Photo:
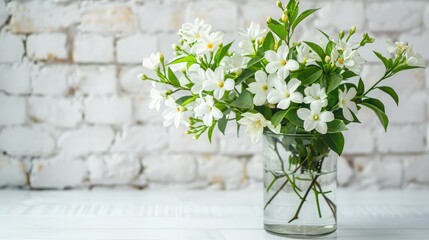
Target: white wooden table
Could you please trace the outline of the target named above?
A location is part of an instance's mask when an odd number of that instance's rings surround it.
[[[105,239],[114,240],[118,239],[165,240],[267,240],[284,239],[267,233],[263,230],[262,213],[262,191],[221,192],[211,191],[175,192],[141,191],[46,191],[38,192],[0,190],[0,240],[23,239]],[[340,190],[338,196],[338,231],[324,238],[327,239],[429,239],[429,191],[403,191],[361,192]]]

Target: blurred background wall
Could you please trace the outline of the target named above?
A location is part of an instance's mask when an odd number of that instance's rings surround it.
[[[169,188],[226,189],[251,188],[260,187],[262,172],[261,145],[252,145],[245,134],[238,140],[232,127],[225,136],[216,135],[210,145],[203,136],[198,142],[183,134],[185,129],[163,128],[160,113],[148,109],[150,84],[139,81],[135,76],[142,71],[141,62],[143,57],[160,50],[168,57],[172,56],[171,44],[177,40],[176,33],[183,22],[191,21],[197,16],[203,18],[217,30],[225,31],[227,40],[237,39],[237,28],[247,26],[252,19],[264,25],[267,16],[278,17],[280,13],[274,1],[238,0],[206,0],[80,1],[0,1],[0,187],[17,187],[38,189],[53,188],[94,188],[106,187],[164,189]],[[391,117],[391,127],[386,134],[372,113],[363,111],[361,117],[362,125],[352,126],[346,137],[346,150],[339,162],[339,185],[352,188],[429,188],[429,110],[429,70],[415,70],[389,80],[389,85],[396,87],[402,101],[398,109],[390,99],[385,98],[388,113]],[[429,62],[429,1],[384,0],[322,1],[302,0],[302,7],[324,7],[303,25],[298,35],[308,39],[321,41],[316,27],[335,33],[355,25],[360,33],[368,31],[379,40],[373,46],[379,51],[384,51],[386,40],[404,39],[412,42]],[[365,82],[372,83],[385,72],[370,50],[361,53],[368,62],[363,74]]]

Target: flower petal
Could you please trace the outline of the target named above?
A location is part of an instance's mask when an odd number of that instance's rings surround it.
[[[257,95],[256,93],[253,99],[254,104],[257,106],[265,105],[263,104],[266,102],[267,98],[266,94],[257,93]]]
[[[316,128],[315,126],[316,131],[317,131],[322,134],[326,134],[327,132],[327,124],[324,122],[318,121],[316,124]]]
[[[277,54],[277,53],[271,50],[266,52],[265,53],[264,57],[270,62],[273,62],[278,61],[278,63],[281,59]]]
[[[266,83],[267,81],[267,75],[264,71],[260,70],[255,73],[255,78],[256,82]]]
[[[222,111],[221,111],[217,108],[213,107],[215,108],[212,108],[212,113],[213,117],[217,120],[223,117],[223,115]]]
[[[269,73],[274,73],[280,69],[281,67],[282,69],[282,66],[280,62],[269,62],[266,67],[266,71]]]
[[[299,63],[296,61],[292,59],[288,60],[286,65],[285,68],[291,71],[294,71],[299,69]]]
[[[299,79],[293,78],[295,79],[292,79],[288,82],[287,87],[287,88],[291,93],[295,92],[297,88],[301,85],[301,81],[297,80]]]
[[[311,111],[310,110],[305,108],[300,108],[302,109],[298,109],[297,113],[298,117],[302,120],[306,120],[306,119],[310,118],[311,115]]]
[[[342,110],[343,116],[344,116],[346,120],[351,121],[355,120],[354,119],[352,114],[350,110],[346,107],[345,106]]]
[[[278,103],[277,108],[282,109],[287,109],[290,105],[291,101],[288,99],[284,99],[282,100]]]
[[[227,79],[224,83],[223,89],[224,89],[228,91],[233,90],[235,85],[235,84],[234,80],[230,79]]]
[[[317,123],[311,119],[310,120],[309,118],[305,120],[304,123],[304,127],[305,131],[309,132],[310,131],[314,129],[316,127]]]
[[[301,103],[303,102],[303,98],[302,94],[298,92],[295,92],[291,94],[289,98],[290,100],[291,101],[295,103]]]
[[[267,95],[267,99],[269,103],[274,104],[275,104],[281,101],[283,98],[279,92],[275,90],[273,90]]]
[[[324,122],[330,122],[334,120],[334,115],[333,113],[328,111],[325,111],[321,113],[320,116],[320,120]]]

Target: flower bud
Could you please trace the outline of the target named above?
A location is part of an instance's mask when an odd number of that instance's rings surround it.
[[[164,62],[164,55],[162,54],[160,54],[160,61],[163,62]]]
[[[368,41],[368,43],[372,43],[375,42],[375,38],[369,38]]]
[[[286,23],[288,21],[288,17],[284,12],[281,17],[281,21]]]
[[[339,33],[339,39],[343,39],[344,37],[344,31],[341,30]]]
[[[166,93],[166,97],[167,96],[171,95],[173,92],[172,90],[167,90],[169,91],[166,91],[165,95]]]
[[[272,109],[275,109],[276,107],[276,105],[274,104],[268,104],[268,107]]]
[[[354,26],[350,28],[350,35],[353,35],[356,31],[356,26]]]
[[[266,38],[262,37],[258,39],[258,45],[262,45],[265,39]]]
[[[281,1],[277,1],[276,3],[279,8],[283,8],[283,5]]]
[[[267,23],[271,23],[272,22],[272,18],[271,17],[267,17]]]
[[[326,56],[325,58],[325,62],[330,62],[331,61],[331,57],[330,56]]]
[[[176,44],[172,44],[172,49],[175,51],[179,51],[180,49],[180,47]]]

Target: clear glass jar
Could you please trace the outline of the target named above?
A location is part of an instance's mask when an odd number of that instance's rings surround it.
[[[264,230],[277,234],[285,235],[306,236],[322,235],[334,232],[337,226],[336,211],[336,201],[335,197],[337,188],[336,179],[337,162],[338,156],[335,152],[330,150],[323,141],[321,135],[303,134],[275,134],[271,132],[264,132],[264,157]]]

